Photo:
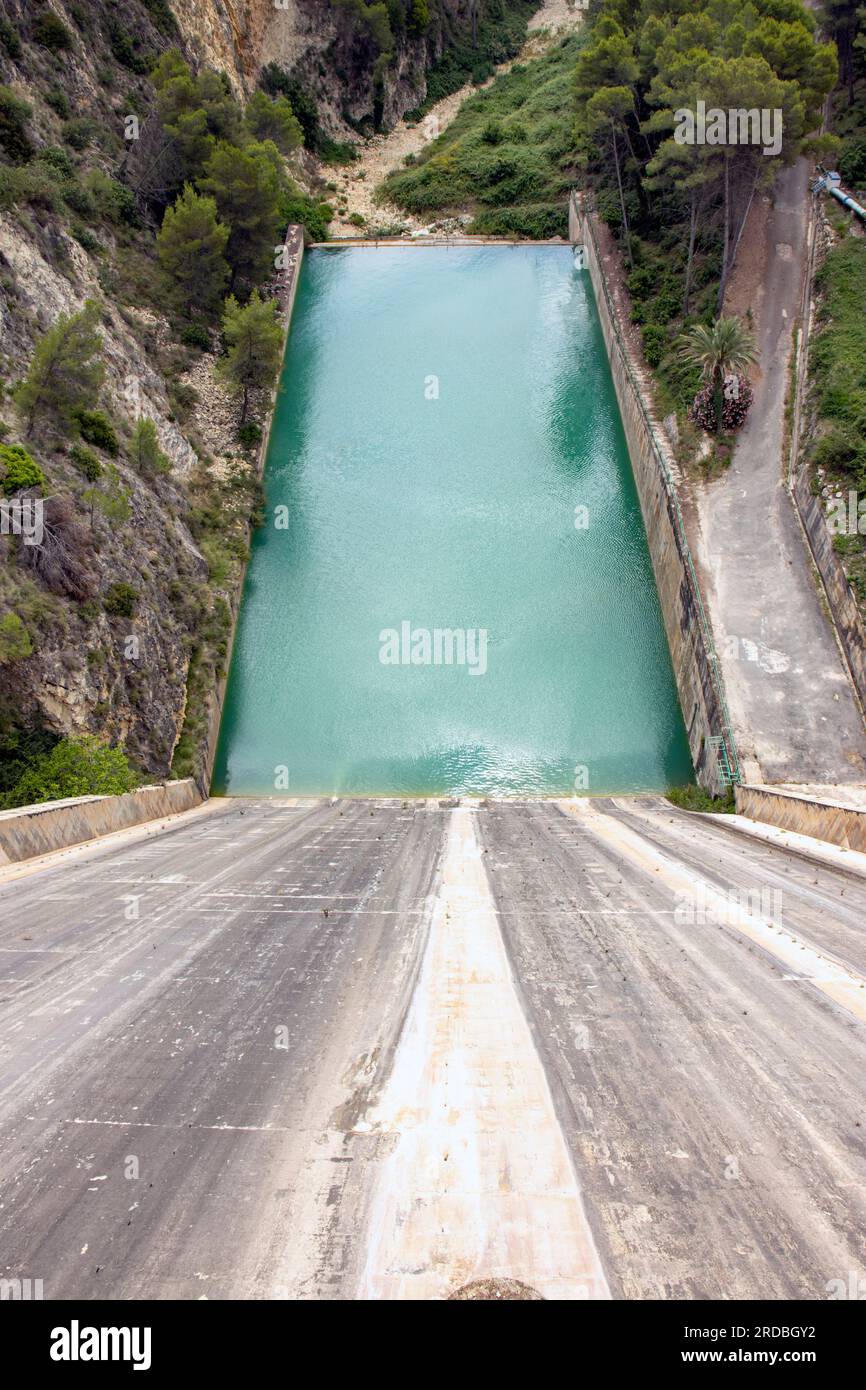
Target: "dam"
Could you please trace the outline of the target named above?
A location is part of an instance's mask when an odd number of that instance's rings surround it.
[[[233,654],[215,768],[214,791],[228,794],[541,796],[658,791],[691,780],[691,762],[639,506],[591,284],[566,245],[318,249],[304,259],[265,468],[265,523],[254,536]]]

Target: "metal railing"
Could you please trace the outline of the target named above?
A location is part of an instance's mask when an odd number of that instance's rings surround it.
[[[633,371],[628,352],[620,334],[618,317],[602,267],[601,257],[588,206],[584,205],[576,190],[570,192],[570,205],[592,243],[613,334],[632,389],[633,395],[644,422],[670,500],[681,554],[687,567],[695,600],[700,630],[711,680],[722,718],[721,732],[709,741],[716,754],[720,781],[723,786],[741,782],[740,766],[711,627],[707,618],[697,574],[689,546],[676,488],[663,451],[657,437],[654,422],[646,407],[640,385]]]

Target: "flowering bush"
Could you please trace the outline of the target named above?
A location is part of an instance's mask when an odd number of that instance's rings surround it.
[[[737,376],[731,380],[736,383],[734,391],[726,390],[723,401],[723,430],[730,431],[739,428],[744,422],[753,398],[752,386],[744,376]],[[716,433],[716,413],[713,388],[712,383],[708,383],[696,395],[689,412],[691,419],[705,430],[712,433]]]

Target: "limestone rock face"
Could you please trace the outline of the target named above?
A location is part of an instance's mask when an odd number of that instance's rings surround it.
[[[426,97],[426,72],[445,50],[445,31],[470,33],[473,21],[484,5],[463,0],[440,0],[439,14],[423,36],[396,35],[394,56],[379,86],[374,78],[376,51],[349,7],[327,0],[170,0],[172,10],[189,45],[206,63],[226,71],[237,91],[251,90],[263,66],[273,62],[297,74],[316,94],[324,122],[335,137],[349,135],[353,123],[369,120],[387,131]]]

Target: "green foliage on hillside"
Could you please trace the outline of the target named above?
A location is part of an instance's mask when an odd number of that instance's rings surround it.
[[[535,0],[487,0],[486,4],[476,10],[473,30],[464,36],[452,31],[449,35],[449,42],[442,56],[427,74],[425,100],[409,117],[419,118],[434,104],[469,83],[480,85],[494,75],[495,67],[518,53],[525,38],[528,20],[539,8]]]
[[[99,356],[102,346],[102,337],[98,330],[101,309],[95,300],[88,300],[83,310],[73,315],[62,314],[55,324],[37,343],[27,375],[16,391],[15,400],[26,422],[26,431],[29,436],[38,428],[61,431],[69,427],[76,409],[92,405],[104,375],[104,368]]]
[[[575,135],[589,185],[596,190],[598,210],[619,239],[630,267],[662,272],[664,304],[653,304],[650,295],[638,296],[645,343],[660,364],[675,339],[680,320],[715,317],[721,310],[725,289],[752,199],[770,187],[781,163],[792,161],[802,150],[808,133],[820,124],[821,106],[838,73],[835,48],[816,40],[814,16],[797,0],[751,0],[748,6],[729,0],[708,0],[686,9],[675,0],[653,0],[636,12],[618,0],[604,0],[594,18],[576,68],[574,83]],[[700,100],[707,110],[781,111],[777,154],[766,156],[763,139],[744,140],[731,131],[718,143],[678,140],[677,110],[695,111]],[[665,252],[661,266],[648,246]],[[675,399],[674,372],[666,383]],[[713,285],[715,296],[700,290]]]
[[[385,198],[418,215],[472,207],[476,217],[471,230],[491,234],[543,237],[566,234],[566,198],[576,176],[574,142],[567,114],[570,105],[572,73],[583,38],[577,36],[564,39],[537,62],[518,66],[464,103],[452,125],[410,166],[390,176],[382,187]]]
[[[242,394],[241,427],[246,422],[250,391],[270,388],[276,379],[282,356],[282,333],[277,304],[273,301],[263,301],[255,290],[248,303],[242,307],[232,295],[225,303],[223,333],[227,346],[227,352],[218,365],[217,372],[219,379]]]
[[[24,489],[41,488],[45,486],[46,479],[41,467],[21,445],[0,444],[0,489],[7,496]]]
[[[810,346],[810,374],[813,404],[823,428],[814,447],[814,462],[836,475],[845,475],[855,488],[866,489],[866,239],[848,236],[829,252],[816,278],[821,297],[819,303],[819,325]]]
[[[60,740],[47,752],[38,757],[21,776],[15,785],[0,798],[0,804],[5,809],[53,800],[90,795],[111,795],[132,791],[140,782],[140,775],[131,767],[123,749],[110,747],[95,737],[84,736]]]

